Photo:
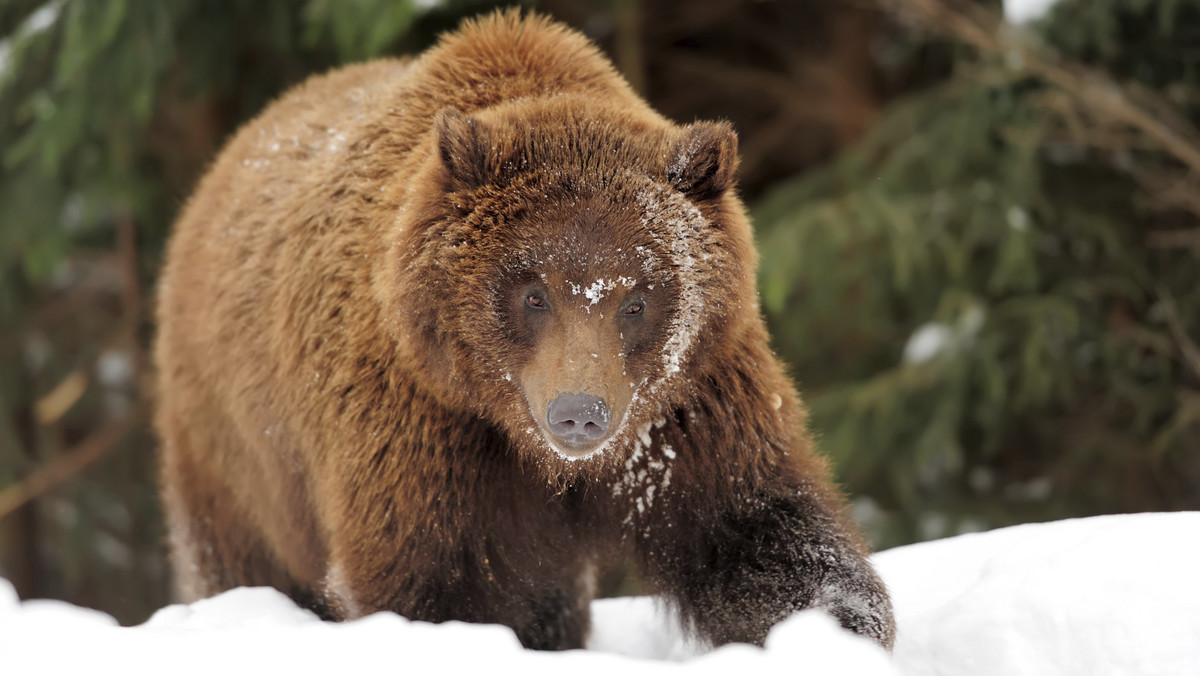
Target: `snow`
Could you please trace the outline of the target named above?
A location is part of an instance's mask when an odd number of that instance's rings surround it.
[[[665,378],[669,378],[681,372],[701,323],[706,304],[703,286],[700,281],[699,262],[705,258],[703,233],[710,227],[697,207],[682,196],[659,185],[653,185],[639,192],[636,199],[643,212],[642,220],[647,230],[672,255],[671,266],[678,271],[680,310],[672,321],[668,339],[664,347]],[[666,243],[656,233],[663,227],[670,235]],[[644,247],[636,247],[640,255],[644,251]],[[644,267],[650,259],[644,255]]]
[[[920,364],[930,360],[945,349],[953,340],[953,329],[943,324],[931,322],[923,325],[914,332],[905,345],[903,353],[903,362],[911,364]]]
[[[547,653],[525,651],[506,627],[453,623],[432,626],[384,612],[341,624],[322,622],[273,589],[242,588],[194,604],[165,607],[138,628],[120,628],[110,616],[57,601],[18,601],[11,585],[0,579],[0,649],[6,673],[210,674],[221,671],[282,673],[479,672],[630,675],[668,672],[696,674],[778,673],[882,675],[1041,674],[1061,676],[1200,673],[1200,592],[1194,571],[1200,554],[1200,512],[1111,516],[1022,526],[899,548],[875,555],[875,563],[892,591],[899,629],[894,656],[841,629],[824,613],[806,610],[775,627],[764,650],[739,644],[711,650],[689,639],[659,602],[646,597],[600,600],[592,605],[594,629],[586,651]]]
[[[10,39],[0,39],[0,83],[2,83],[8,72],[12,48]]]
[[[61,12],[62,6],[65,0],[53,0],[45,3],[30,15],[10,36],[0,40],[0,84],[6,79],[11,61],[14,44],[26,40],[47,30],[55,24]]]
[[[928,322],[917,328],[907,341],[903,350],[902,361],[907,364],[918,365],[926,362],[945,352],[957,349],[970,343],[982,326],[985,318],[985,312],[978,306],[971,306],[958,319],[954,326],[939,322]]]
[[[1006,214],[1008,225],[1014,230],[1020,232],[1024,232],[1028,230],[1029,224],[1029,217],[1028,212],[1021,208],[1016,206],[1011,206]]]
[[[45,4],[29,16],[21,30],[24,34],[29,35],[40,33],[50,28],[56,22],[61,11],[63,0],[54,0]]]
[[[929,675],[970,674],[977,676],[1030,673],[1074,675],[1200,674],[1200,586],[1195,573],[1200,557],[1200,512],[1167,514],[1122,515],[1016,527],[898,548],[875,556],[877,568],[891,588],[900,634],[894,656],[903,673]]]
[[[1043,18],[1060,0],[1004,0],[1004,14],[1007,21],[1013,24],[1029,23]]]
[[[117,388],[129,385],[134,375],[134,367],[132,355],[127,350],[119,349],[104,350],[97,359],[95,369],[97,378],[101,383],[110,388]]]
[[[600,278],[585,288],[581,285],[568,280],[567,284],[570,288],[573,295],[578,295],[582,292],[585,297],[590,302],[584,307],[590,315],[590,308],[602,301],[606,293],[615,289],[618,283],[628,289],[636,285],[636,280],[621,276],[615,279],[608,279]]]

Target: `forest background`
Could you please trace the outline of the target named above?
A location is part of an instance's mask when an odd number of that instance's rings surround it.
[[[883,547],[1026,522],[1117,512],[1200,508],[1200,0],[1064,0],[1036,21],[1020,20],[998,2],[955,0],[531,0],[520,4],[562,19],[597,41],[638,91],[671,119],[728,118],[741,136],[740,186],[750,206],[763,259],[761,289],[777,352],[785,357],[813,413],[813,424],[876,547]],[[170,600],[148,412],[153,410],[152,303],[163,243],[180,207],[225,138],[273,99],[311,74],[375,56],[418,53],[461,19],[498,5],[478,0],[4,0],[0,2],[0,572],[25,597],[63,598],[137,623]],[[609,591],[629,589],[616,576]]]

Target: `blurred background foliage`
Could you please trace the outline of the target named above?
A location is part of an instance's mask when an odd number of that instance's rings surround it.
[[[1200,0],[1065,0],[1032,24],[1005,22],[999,2],[955,0],[532,0],[521,4],[553,15],[592,36],[655,107],[673,119],[729,118],[741,134],[741,185],[753,212],[763,257],[761,292],[779,353],[786,357],[814,414],[814,424],[877,547],[1018,523],[1103,513],[1200,508],[1200,139]],[[1,0],[0,7],[0,571],[24,597],[62,597],[136,623],[169,600],[154,477],[154,441],[147,428],[154,397],[147,353],[154,285],[164,239],[179,208],[225,138],[280,93],[315,72],[382,54],[416,54],[459,20],[497,5],[481,0]]]

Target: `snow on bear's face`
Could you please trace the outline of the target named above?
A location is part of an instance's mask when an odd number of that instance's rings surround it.
[[[647,134],[647,138],[579,116],[521,125],[508,120],[467,118],[451,111],[439,115],[436,132],[445,188],[444,212],[424,223],[413,278],[426,287],[445,287],[453,303],[427,315],[424,333],[440,343],[450,381],[465,389],[480,415],[491,420],[537,463],[560,468],[586,460],[607,464],[627,456],[648,426],[661,420],[686,385],[685,371],[696,356],[705,327],[722,316],[747,275],[746,246],[721,228],[719,208],[713,207],[730,178],[721,161],[732,163],[732,132],[718,125],[699,126],[691,133]]]
[[[647,390],[677,370],[691,348],[679,340],[694,332],[679,321],[688,316],[695,325],[700,315],[689,308],[697,299],[685,299],[673,252],[644,226],[640,206],[614,203],[608,190],[586,194],[574,189],[574,198],[566,203],[542,204],[513,226],[502,247],[507,253],[497,264],[489,311],[491,330],[504,357],[497,359],[498,376],[520,393],[529,421],[546,448],[563,458],[578,459],[602,452],[613,441],[628,437],[629,422],[644,418]]]

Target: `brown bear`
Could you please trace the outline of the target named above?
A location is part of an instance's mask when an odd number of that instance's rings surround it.
[[[579,648],[585,640],[597,566],[627,556],[697,634],[715,643],[762,643],[771,626],[801,608],[824,607],[850,629],[890,647],[894,629],[889,600],[806,429],[805,412],[769,342],[757,299],[752,231],[735,189],[736,138],[728,123],[673,124],[646,106],[586,38],[545,18],[508,12],[465,23],[420,58],[354,65],[301,84],[237,133],[189,200],[169,243],[159,294],[157,350],[162,491],[178,593],[189,601],[242,585],[272,585],[328,619],[347,619],[386,609],[417,620],[503,623],[533,649]]]

